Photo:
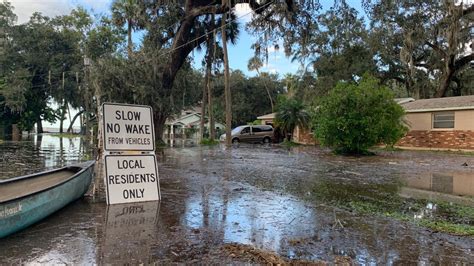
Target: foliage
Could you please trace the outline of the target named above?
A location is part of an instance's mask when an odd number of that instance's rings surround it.
[[[267,93],[265,89],[265,83],[273,98],[275,98],[284,91],[283,84],[279,81],[277,76],[266,74],[255,77],[247,77],[240,71],[236,70],[231,72],[230,78],[230,82],[232,90],[232,127],[246,124],[250,121],[254,121],[257,117],[271,112],[271,105],[268,99]],[[216,121],[222,122],[225,121],[224,110],[224,89],[223,78],[221,74],[219,74],[214,82],[214,113],[216,117]]]
[[[261,123],[262,125],[261,120],[257,120],[259,119],[252,121],[253,122],[248,122],[247,125],[261,125]]]
[[[410,97],[419,98],[441,97],[452,95],[461,95],[466,85],[459,82],[459,76],[465,70],[474,71],[469,66],[474,58],[474,52],[465,49],[472,43],[472,35],[469,30],[472,26],[472,15],[474,11],[474,5],[470,3],[455,3],[461,1],[447,1],[431,0],[417,1],[405,0],[395,1],[365,0],[365,6],[371,20],[370,37],[370,45],[375,54],[380,73],[383,80],[391,79],[396,80],[404,85]]]
[[[213,140],[205,138],[203,138],[200,143],[200,144],[205,145],[215,145],[219,144],[219,141],[217,140]]]
[[[320,102],[318,107],[313,116],[312,123],[315,133],[315,137],[319,140],[321,144],[333,148],[336,152],[347,153],[365,153],[371,146],[381,143],[393,145],[403,136],[407,129],[402,120],[404,113],[404,109],[393,100],[393,95],[385,86],[381,86],[378,80],[366,74],[358,83],[340,83],[325,97]]]
[[[289,136],[288,140],[291,140],[291,136],[294,130],[298,126],[304,128],[308,126],[310,121],[310,117],[309,113],[305,109],[304,104],[300,101],[294,98],[279,97],[277,105],[277,112],[275,118],[275,122],[276,126],[280,128],[285,134]]]

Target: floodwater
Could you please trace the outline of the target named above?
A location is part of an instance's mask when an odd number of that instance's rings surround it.
[[[92,151],[85,139],[78,137],[66,138],[55,135],[43,134],[45,135],[27,135],[22,137],[22,141],[3,141],[0,145],[0,179],[9,178],[29,174],[61,167],[75,163],[91,160],[92,156]]]
[[[334,262],[342,257],[357,264],[424,264],[471,263],[474,259],[474,240],[472,236],[457,236],[428,229],[416,224],[422,210],[426,215],[434,215],[421,209],[403,211],[413,220],[401,221],[389,217],[352,211],[351,207],[359,207],[360,202],[371,203],[374,208],[380,205],[390,211],[403,205],[406,198],[422,197],[426,200],[428,209],[433,210],[438,195],[444,196],[443,200],[472,207],[474,171],[474,156],[423,152],[379,152],[378,156],[364,157],[341,157],[316,147],[298,147],[287,149],[278,146],[242,145],[228,149],[223,146],[207,147],[176,145],[180,148],[168,148],[157,152],[162,195],[162,202],[106,206],[103,194],[95,194],[75,202],[41,222],[21,232],[0,240],[0,263],[72,263],[77,264],[201,262],[209,263],[262,262],[250,256],[226,252],[225,245],[236,244],[276,253],[286,260],[323,261]],[[38,148],[35,141],[5,142],[0,145],[3,161],[0,161],[2,175],[20,173],[84,160],[92,153],[80,145],[70,146],[61,158],[57,144],[45,145]],[[33,160],[34,166],[5,170],[14,156],[14,163],[26,164]],[[467,219],[464,223],[472,226],[474,221]]]

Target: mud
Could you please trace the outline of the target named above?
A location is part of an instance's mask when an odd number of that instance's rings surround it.
[[[0,240],[0,262],[9,264],[26,263],[72,263],[77,264],[201,262],[208,263],[274,263],[335,262],[365,264],[383,263],[424,264],[471,263],[474,259],[474,240],[472,236],[460,236],[434,231],[414,222],[420,210],[406,210],[407,217],[413,217],[407,221],[360,211],[350,204],[356,202],[382,203],[376,206],[390,210],[392,201],[400,199],[401,188],[408,187],[410,180],[423,180],[428,172],[430,186],[417,186],[417,190],[435,192],[467,199],[474,179],[474,157],[467,155],[403,151],[391,152],[378,151],[378,156],[360,157],[341,157],[316,147],[298,147],[287,149],[277,146],[241,145],[228,149],[223,146],[168,148],[158,152],[162,201],[127,205],[106,206],[101,195],[79,200],[39,223],[21,232]],[[441,178],[443,186],[434,185],[432,173],[453,176]],[[471,177],[462,179],[464,190],[459,193],[457,184],[459,175]],[[463,222],[468,225],[473,221],[469,219]],[[442,186],[445,191],[435,191]],[[451,183],[452,189],[445,190]]]

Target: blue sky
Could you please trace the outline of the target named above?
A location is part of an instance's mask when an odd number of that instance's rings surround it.
[[[97,14],[109,14],[112,0],[10,0],[15,9],[15,13],[19,16],[18,22],[22,23],[28,20],[28,19],[34,11],[39,11],[46,15],[51,16],[66,14],[75,7],[80,6],[92,11]],[[256,75],[256,71],[248,71],[247,66],[247,62],[253,55],[253,50],[250,48],[253,42],[253,37],[244,30],[245,23],[251,19],[251,9],[246,5],[240,5],[235,9],[240,22],[241,32],[237,44],[229,46],[229,60],[231,69],[238,69],[250,76]],[[282,50],[276,51],[271,48],[268,63],[260,70],[264,72],[277,73],[281,77],[288,73],[295,73],[299,67],[298,63],[292,63],[290,59],[286,58]],[[202,53],[194,51],[193,53],[195,60],[195,67],[201,68]],[[350,0],[347,2],[361,12],[360,0]],[[324,9],[330,8],[335,0],[321,0]],[[139,39],[139,34],[137,34],[137,39]]]

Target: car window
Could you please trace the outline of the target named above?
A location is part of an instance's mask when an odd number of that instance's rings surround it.
[[[252,127],[253,134],[254,133],[262,132],[262,129],[258,127]]]
[[[239,127],[234,128],[231,133],[233,134],[237,134],[242,130],[243,126],[239,126]]]
[[[246,134],[250,133],[250,128],[248,127],[244,128],[240,133],[242,134]]]

